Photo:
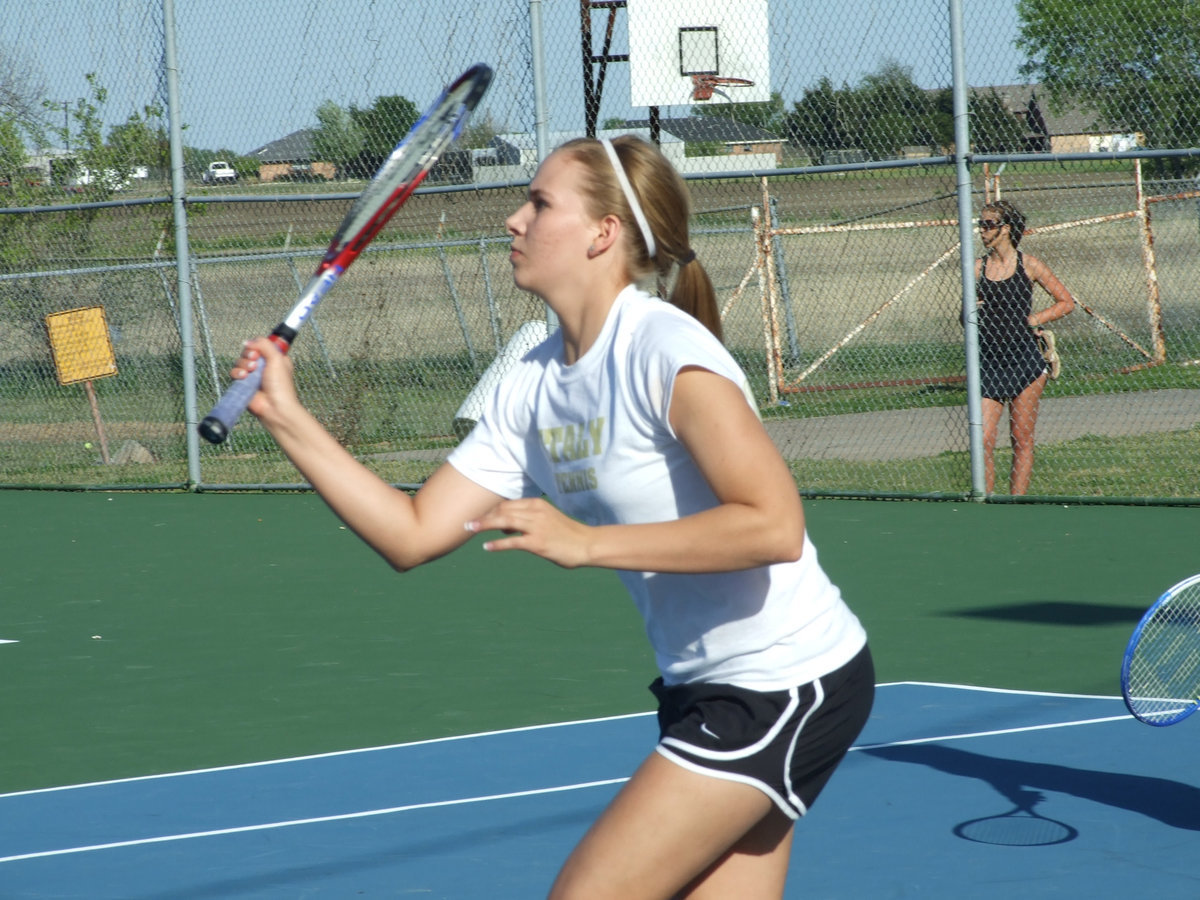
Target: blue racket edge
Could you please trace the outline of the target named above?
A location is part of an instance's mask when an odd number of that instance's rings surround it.
[[[1192,715],[1200,706],[1200,573],[1176,584],[1161,595],[1142,617],[1132,633],[1123,657],[1121,673],[1122,696],[1129,712],[1142,723],[1158,727],[1173,725]]]

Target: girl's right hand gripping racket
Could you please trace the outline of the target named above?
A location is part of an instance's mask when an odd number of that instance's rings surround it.
[[[479,64],[472,67],[451,84],[417,122],[393,151],[353,205],[339,227],[315,273],[289,314],[272,332],[270,338],[283,352],[287,351],[300,328],[327,292],[426,177],[437,161],[459,135],[490,84],[493,73],[488,66]],[[223,442],[261,385],[262,363],[244,378],[232,383],[198,427],[199,434],[214,445]]]
[[[1124,655],[1121,677],[1122,692],[1127,708],[1140,721],[1156,726],[1167,726],[1178,722],[1195,712],[1200,705],[1200,575],[1195,575],[1168,589],[1147,611],[1133,632]]]

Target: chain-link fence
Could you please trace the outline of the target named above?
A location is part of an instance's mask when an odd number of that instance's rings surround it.
[[[497,80],[469,132],[340,283],[293,348],[303,400],[354,453],[394,484],[421,483],[470,424],[480,395],[513,350],[547,331],[545,308],[511,285],[504,219],[520,202],[539,158],[565,138],[588,132],[636,132],[655,140],[688,178],[694,199],[693,244],[716,284],[728,344],[750,376],[765,421],[805,492],[881,496],[962,496],[980,493],[979,401],[967,368],[978,237],[972,222],[987,200],[1011,200],[1029,219],[1021,250],[1045,261],[1079,301],[1075,313],[1052,325],[1063,367],[1040,403],[1032,496],[1190,501],[1200,497],[1200,306],[1193,293],[1200,226],[1195,157],[1200,129],[1200,14],[1188,0],[997,0],[991,3],[851,1],[818,11],[808,0],[500,0],[490,3],[284,3],[179,5],[167,0],[52,0],[7,10],[0,27],[0,478],[3,486],[162,487],[291,486],[298,476],[249,416],[216,448],[197,441],[194,426],[220,394],[243,338],[270,330],[308,280],[345,211],[389,149],[444,84],[477,60],[493,66]],[[103,317],[56,333],[46,318],[76,310]],[[1011,455],[1003,423],[996,455],[997,491],[1004,492]]]

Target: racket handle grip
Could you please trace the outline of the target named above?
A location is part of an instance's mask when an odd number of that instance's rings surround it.
[[[199,434],[212,444],[219,444],[224,441],[249,404],[262,382],[262,371],[266,360],[261,360],[259,365],[243,378],[232,382],[210,412],[201,422],[198,427]]]

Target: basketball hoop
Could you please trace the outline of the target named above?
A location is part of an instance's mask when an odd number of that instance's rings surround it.
[[[722,91],[717,86],[752,87],[756,82],[747,79],[703,74],[695,74],[691,76],[693,86],[692,97],[694,101],[709,101],[715,93],[727,99],[733,99]]]

